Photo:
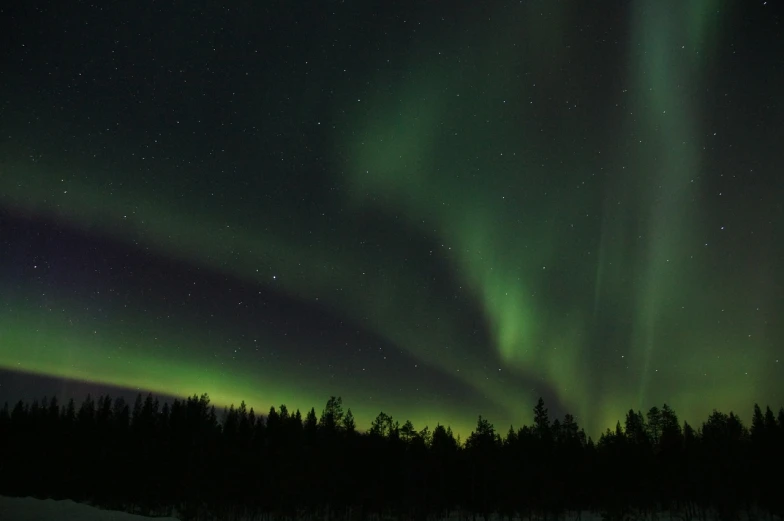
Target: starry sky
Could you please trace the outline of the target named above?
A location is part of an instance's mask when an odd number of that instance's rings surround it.
[[[784,175],[784,37],[780,2],[701,0],[463,2],[249,1],[59,3],[31,0],[0,8],[0,401],[54,394],[65,398],[103,389],[177,396],[207,392],[219,407],[244,400],[261,411],[278,404],[320,411],[329,395],[340,395],[363,427],[381,411],[421,427],[448,424],[465,437],[481,413],[500,428],[532,422],[531,409],[541,395],[554,415],[571,411],[594,437],[629,410],[670,403],[682,419],[700,423],[714,407],[749,417],[753,403],[784,405]]]

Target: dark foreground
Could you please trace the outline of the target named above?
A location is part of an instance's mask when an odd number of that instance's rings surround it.
[[[176,515],[181,519],[443,519],[449,517],[474,520],[492,517],[551,521],[577,518],[577,511],[609,521],[646,519],[658,512],[677,520],[783,518],[784,501],[778,477],[784,465],[784,408],[776,415],[755,406],[752,425],[747,429],[736,415],[714,412],[698,429],[680,421],[670,407],[652,408],[645,414],[629,410],[625,420],[593,442],[570,415],[551,420],[541,399],[533,411],[533,424],[501,435],[480,415],[475,431],[462,443],[445,427],[417,430],[408,421],[402,425],[381,412],[367,432],[358,432],[349,408],[345,412],[340,398],[331,398],[318,418],[313,408],[305,416],[281,406],[262,417],[243,405],[224,411],[220,420],[206,395],[161,405],[153,396],[139,397],[133,405],[106,397],[61,407],[54,398],[0,410],[0,446],[11,448],[0,460],[0,493],[8,496],[68,499],[139,514]]]

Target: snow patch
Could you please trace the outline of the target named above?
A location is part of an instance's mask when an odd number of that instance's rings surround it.
[[[84,504],[77,503],[71,500],[55,500],[51,499],[41,500],[30,497],[20,498],[13,498],[0,496],[0,520],[7,521],[148,521],[153,519],[157,521],[180,521],[172,517],[161,517],[153,518],[116,511],[104,510]]]

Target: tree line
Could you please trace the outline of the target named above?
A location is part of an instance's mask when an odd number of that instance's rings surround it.
[[[784,413],[755,405],[751,426],[747,428],[736,414],[715,411],[697,428],[680,421],[670,406],[653,407],[646,413],[632,411],[594,442],[571,415],[552,420],[541,398],[533,409],[532,424],[502,433],[480,415],[475,429],[463,442],[446,426],[417,430],[410,421],[401,424],[383,412],[361,433],[349,408],[345,411],[341,397],[331,397],[318,417],[313,407],[305,416],[282,405],[261,416],[243,403],[224,410],[219,417],[207,394],[161,404],[153,395],[139,395],[132,405],[122,398],[88,397],[77,407],[73,400],[61,406],[55,397],[0,409],[0,494],[87,501],[104,507],[146,514],[170,515],[174,509],[184,519],[229,519],[262,514],[269,519],[440,519],[456,513],[466,519],[487,518],[493,514],[509,519],[554,521],[586,511],[601,513],[606,521],[626,521],[657,512],[669,511],[673,519],[703,521],[709,516],[731,521],[747,515],[783,516]]]

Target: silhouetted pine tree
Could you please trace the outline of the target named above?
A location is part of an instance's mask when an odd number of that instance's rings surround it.
[[[365,432],[358,431],[351,413],[337,396],[329,399],[319,419],[312,408],[303,419],[299,409],[291,413],[285,404],[260,417],[244,403],[226,408],[220,423],[206,394],[161,405],[155,397],[138,395],[132,408],[121,398],[89,396],[77,406],[72,399],[64,407],[52,398],[0,408],[0,444],[8,448],[0,459],[0,494],[83,499],[102,505],[158,515],[176,508],[184,520],[207,514],[224,518],[237,517],[243,509],[277,518],[307,515],[333,519],[386,514],[414,520],[444,515],[458,508],[466,515],[515,517],[552,519],[567,510],[588,509],[603,513],[608,520],[621,520],[665,508],[686,518],[705,518],[710,512],[730,521],[754,508],[781,515],[783,506],[776,473],[784,458],[784,408],[777,418],[771,408],[754,407],[750,430],[732,413],[713,412],[696,432],[687,422],[681,425],[675,412],[667,405],[651,408],[645,416],[632,410],[594,445],[571,415],[551,419],[542,399],[535,405],[532,426],[510,427],[502,440],[490,421],[481,415],[463,447],[447,426],[418,429],[410,420],[400,424],[382,411]]]

